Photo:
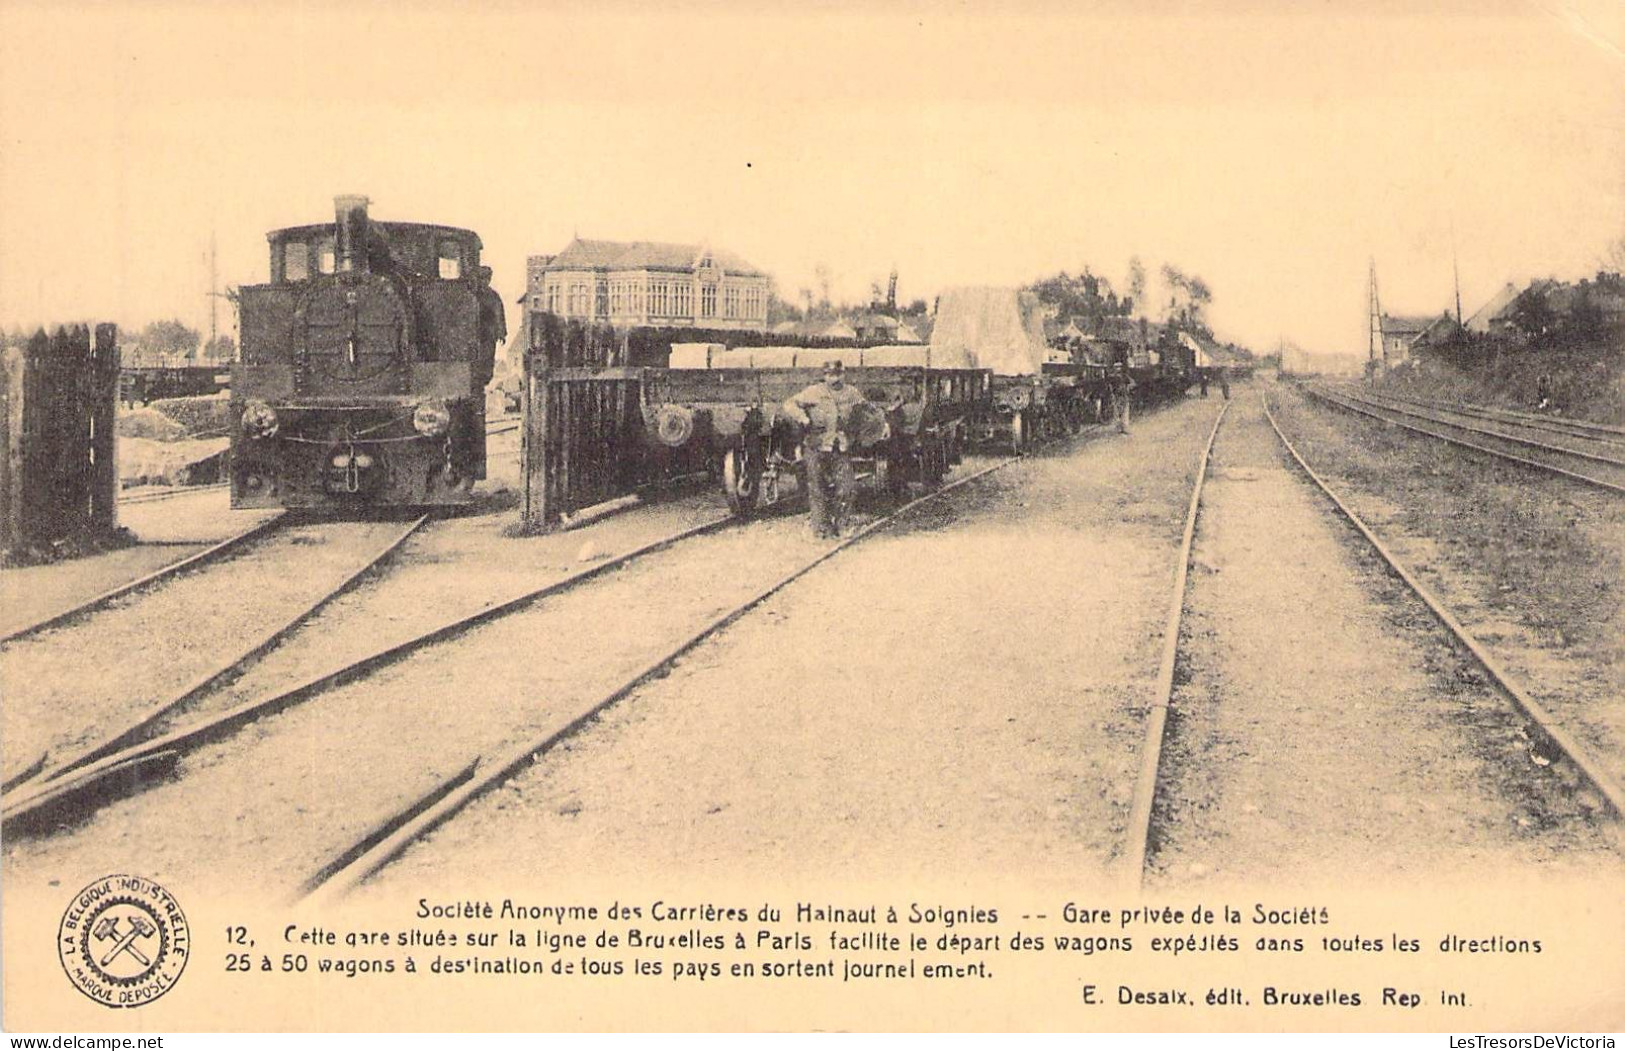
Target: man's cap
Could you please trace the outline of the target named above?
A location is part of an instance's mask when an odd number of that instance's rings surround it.
[[[840,373],[844,372],[844,364],[840,359],[836,359],[825,363],[824,370],[827,373]]]

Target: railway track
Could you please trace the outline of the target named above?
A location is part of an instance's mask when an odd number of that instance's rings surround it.
[[[1533,430],[1544,431],[1598,441],[1625,448],[1625,428],[1558,416],[1411,396],[1404,396],[1383,391],[1381,399],[1411,406],[1444,411],[1494,422],[1511,424]]]
[[[1523,723],[1531,740],[1539,740],[1544,751],[1567,765],[1581,782],[1595,792],[1604,807],[1616,820],[1625,817],[1625,789],[1580,742],[1562,728],[1548,711],[1534,699],[1528,686],[1509,673],[1438,597],[1434,595],[1306,461],[1284,433],[1261,395],[1266,419],[1295,466],[1364,539],[1393,576],[1428,609],[1435,621],[1478,665],[1491,689]],[[1180,560],[1164,636],[1163,652],[1149,717],[1140,771],[1133,797],[1125,847],[1119,857],[1120,877],[1130,889],[1142,888],[1149,873],[1158,811],[1157,795],[1164,775],[1162,758],[1167,716],[1174,690],[1174,676],[1188,580],[1187,575],[1210,454],[1221,421],[1216,421],[1193,489]]]
[[[102,592],[83,602],[11,630],[0,636],[0,645],[4,645],[51,628],[59,627],[104,607],[116,600],[143,590],[186,572],[192,571],[219,560],[245,544],[266,535],[286,522],[288,517],[286,512],[281,512],[246,529],[140,577]]]
[[[1529,423],[1497,418],[1495,427],[1479,426],[1483,419],[1440,409],[1409,407],[1387,400],[1378,400],[1366,395],[1305,386],[1304,393],[1320,402],[1419,434],[1617,493],[1625,494],[1625,455],[1610,435],[1582,440],[1570,435],[1561,446],[1537,434]]]
[[[148,491],[136,493],[120,493],[118,500],[120,506],[140,505],[165,501],[187,496],[226,491],[230,483],[221,482],[192,486],[176,486],[165,489],[155,488]]]
[[[430,520],[430,515],[421,515],[394,532],[383,545],[369,552],[355,569],[256,637],[244,648],[238,650],[96,744],[52,764],[43,759],[32,766],[26,776],[16,776],[8,780],[0,797],[0,811],[9,820],[13,811],[27,812],[29,800],[51,796],[51,787],[78,770],[128,750],[200,696],[237,677],[335,599],[348,592],[394,554],[413,535]]]
[[[1164,629],[1162,652],[1149,709],[1140,766],[1132,798],[1127,827],[1127,838],[1118,862],[1123,881],[1137,888],[1141,885],[1148,857],[1153,813],[1159,779],[1168,714],[1174,689],[1174,681],[1189,569],[1202,497],[1214,443],[1230,406],[1227,401],[1216,418],[1200,456],[1178,556],[1176,576]]]
[[[1295,464],[1367,542],[1386,565],[1428,609],[1445,631],[1471,655],[1496,689],[1531,725],[1536,734],[1568,761],[1586,783],[1598,793],[1615,818],[1625,818],[1625,790],[1580,743],[1558,725],[1550,713],[1532,697],[1529,688],[1506,670],[1435,594],[1399,560],[1397,556],[1305,460],[1282,431],[1265,401],[1265,414],[1272,428]]]
[[[228,736],[253,720],[279,712],[474,628],[510,614],[687,539],[720,529],[736,521],[729,514],[662,538],[466,616],[453,618],[434,628],[283,689],[275,690],[158,736],[143,736],[186,698],[198,695],[239,667],[235,664],[193,684],[181,697],[117,735],[45,773],[18,784],[0,803],[0,828],[27,828],[65,808],[88,802],[102,804],[125,793],[132,773],[172,762],[194,749]],[[301,621],[337,596],[337,591],[306,612]]]
[[[1021,459],[1010,456],[911,501],[826,548],[712,618],[616,686],[558,718],[537,735],[500,755],[477,757],[365,833],[304,881],[297,894],[301,900],[317,903],[339,899],[394,860],[411,845],[447,821],[479,797],[503,784],[596,719],[600,714],[647,683],[665,674],[685,655],[743,617],[783,589],[847,549],[890,527],[919,507]]]
[[[148,588],[180,574],[198,569],[227,555],[245,543],[263,536],[286,520],[287,512],[279,512],[268,519],[135,579],[102,592],[85,601],[0,634],[0,646],[48,629],[59,627],[104,607],[115,600]],[[120,506],[140,506],[210,493],[226,492],[229,482],[201,486],[176,487],[173,491],[150,492],[120,497]],[[488,422],[486,428],[488,437],[518,431],[521,425],[519,420],[505,419]]]

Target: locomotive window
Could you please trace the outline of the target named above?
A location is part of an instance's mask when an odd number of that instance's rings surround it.
[[[320,243],[318,247],[317,268],[319,273],[325,275],[334,274],[336,267],[336,249],[335,244],[331,239]]]
[[[438,255],[438,272],[440,278],[451,280],[459,279],[462,274],[462,258],[461,247],[457,242],[445,241],[440,243]]]
[[[284,281],[302,281],[307,279],[309,275],[309,260],[307,244],[301,242],[289,242],[284,245]]]

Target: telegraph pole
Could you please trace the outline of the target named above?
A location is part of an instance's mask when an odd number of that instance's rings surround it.
[[[217,255],[216,234],[215,230],[211,229],[210,251],[209,255],[210,267],[210,334],[209,343],[206,347],[206,355],[215,344],[218,335],[217,318],[217,305],[219,297],[217,275]]]
[[[1372,257],[1369,266],[1369,319],[1367,381],[1374,384],[1377,375],[1385,363],[1385,351],[1381,360],[1378,356],[1382,343],[1381,317],[1374,257]]]

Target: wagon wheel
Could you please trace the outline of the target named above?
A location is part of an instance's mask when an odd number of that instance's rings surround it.
[[[724,453],[722,468],[724,488],[730,510],[737,517],[747,517],[754,511],[760,492],[761,470],[754,460],[747,456],[743,450],[736,448]]]
[[[1024,450],[1027,440],[1025,413],[1018,410],[1011,418],[1010,427],[1010,439],[1011,451],[1013,455],[1020,455]]]
[[[909,490],[908,468],[910,457],[908,453],[894,451],[886,462],[886,483],[888,491],[895,499],[903,499],[907,497]]]
[[[945,439],[930,441],[922,450],[924,484],[929,491],[939,487],[947,471],[947,451]]]

